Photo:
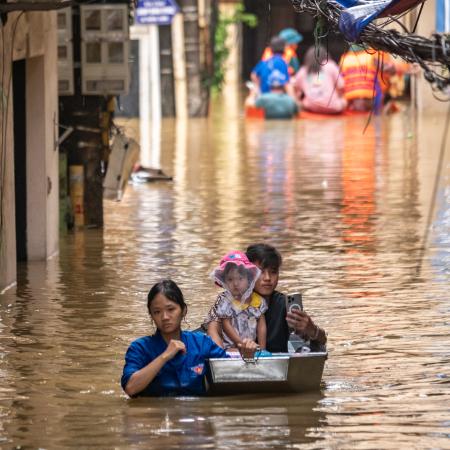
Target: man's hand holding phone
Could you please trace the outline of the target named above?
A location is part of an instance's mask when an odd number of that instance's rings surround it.
[[[294,309],[287,313],[286,320],[290,328],[293,329],[295,334],[302,335],[312,336],[316,333],[316,328],[313,322],[310,317],[306,312]]]
[[[290,294],[286,295],[286,310],[287,312],[298,311],[303,311],[302,297],[302,293],[292,293],[294,294]]]
[[[307,313],[303,311],[302,298],[301,293],[295,293],[293,294],[288,294],[286,297],[286,307],[287,315],[286,320],[290,329],[296,334],[302,335],[313,336],[316,330],[315,326],[311,319]]]
[[[297,333],[297,327],[295,326],[295,322],[297,315],[296,313],[299,313],[303,311],[302,297],[302,293],[295,293],[286,295],[285,299],[286,303],[286,309],[287,315],[286,319],[288,323],[291,333]]]

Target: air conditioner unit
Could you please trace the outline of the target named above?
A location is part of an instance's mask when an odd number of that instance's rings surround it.
[[[81,50],[82,90],[83,95],[123,95],[128,93],[130,79],[129,68],[129,39],[128,6],[124,4],[98,4],[96,5],[81,5],[80,10],[81,32],[82,39]]]

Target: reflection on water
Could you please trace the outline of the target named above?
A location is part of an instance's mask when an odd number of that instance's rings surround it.
[[[323,397],[319,394],[306,394],[302,396],[270,396],[252,397],[244,395],[240,397],[196,399],[188,398],[172,400],[162,399],[155,406],[154,401],[143,399],[133,402],[124,410],[122,442],[145,445],[149,448],[216,448],[233,449],[246,447],[251,448],[286,448],[300,442],[305,443],[317,441],[312,431],[325,421],[325,414],[319,409],[319,402]]]
[[[122,202],[105,204],[105,230],[89,230],[62,238],[60,255],[46,263],[31,263],[19,267],[19,285],[0,296],[0,418],[0,447],[63,448],[231,448],[449,448],[449,365],[450,171],[447,153],[434,211],[430,207],[443,123],[442,118],[419,117],[416,123],[406,114],[374,119],[363,134],[365,116],[289,122],[245,120],[239,110],[240,98],[228,91],[222,102],[215,101],[212,118],[163,123],[161,166],[175,181],[129,186]],[[183,287],[189,306],[187,328],[197,327],[217,293],[207,275],[224,251],[267,238],[281,249],[284,259],[280,288],[286,290],[309,287],[304,306],[329,331],[329,355],[321,393],[300,395],[128,400],[118,386],[124,353],[131,339],[152,332],[144,302],[149,286],[161,277],[172,277]],[[130,134],[137,134],[138,122],[125,122]],[[424,232],[430,212],[433,225],[429,234]]]

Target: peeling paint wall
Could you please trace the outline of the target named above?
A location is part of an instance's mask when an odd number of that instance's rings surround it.
[[[57,138],[58,106],[57,81],[57,36],[55,12],[30,12],[28,13],[10,13],[0,36],[0,72],[3,76],[3,99],[8,101],[0,113],[7,116],[2,155],[0,161],[3,176],[2,209],[2,226],[0,230],[0,290],[16,281],[15,191],[14,186],[14,136],[12,87],[10,81],[13,61],[26,59],[26,122],[27,206],[27,252],[28,260],[44,260],[58,251],[58,151],[55,146]],[[5,121],[1,120],[0,129]]]
[[[414,81],[416,97],[416,103],[419,110],[426,112],[440,112],[444,113],[448,107],[448,102],[441,102],[434,98],[430,84],[425,80],[422,73],[420,75],[416,76]],[[431,37],[432,34],[436,32],[436,0],[429,0],[424,3],[422,14],[419,20],[416,32],[419,35],[426,37]]]

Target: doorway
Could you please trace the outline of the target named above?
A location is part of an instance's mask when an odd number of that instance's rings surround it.
[[[27,161],[26,142],[26,64],[25,60],[14,61],[12,68],[13,72],[12,76],[13,100],[13,122],[14,144],[14,169],[15,191],[15,210],[16,214],[15,218],[16,230],[16,252],[17,262],[26,261],[27,257],[27,171],[26,163]]]

